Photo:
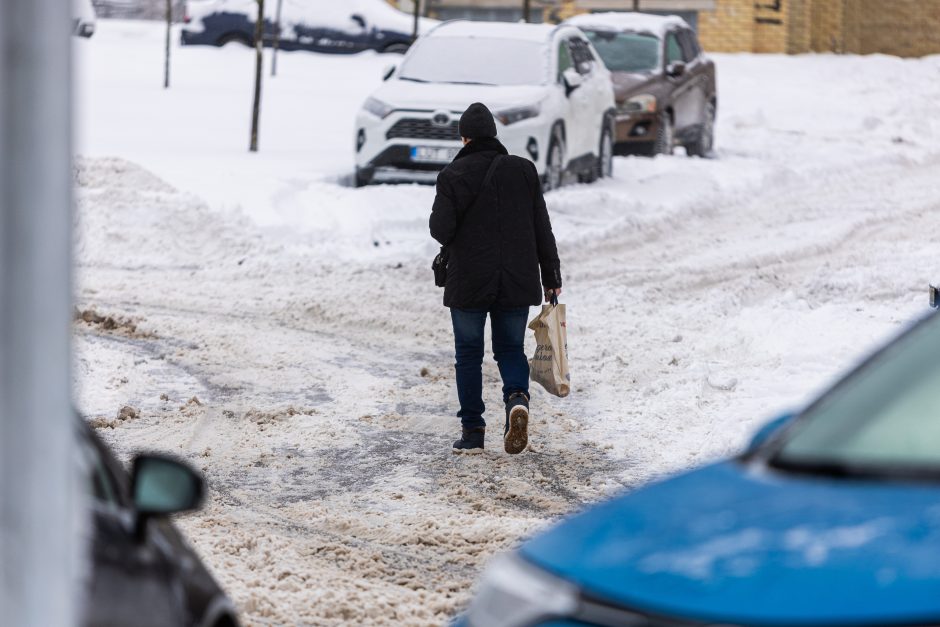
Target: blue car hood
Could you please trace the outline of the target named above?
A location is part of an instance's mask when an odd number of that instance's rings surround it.
[[[821,478],[757,470],[736,462],[723,462],[641,489],[590,509],[526,543],[519,551],[530,561],[576,584],[591,596],[638,611],[688,620],[749,625],[867,625],[897,623],[940,623],[940,486]]]

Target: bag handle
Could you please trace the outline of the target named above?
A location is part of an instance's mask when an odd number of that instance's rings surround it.
[[[558,305],[558,299],[557,294],[553,292],[550,298],[550,303],[553,307]]]

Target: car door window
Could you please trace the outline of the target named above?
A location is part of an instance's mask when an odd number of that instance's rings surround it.
[[[573,37],[569,42],[572,58],[574,65],[578,72],[585,75],[590,73],[596,60],[587,41],[577,37]]]
[[[570,49],[567,41],[561,41],[558,50],[558,69],[557,80],[561,83],[564,72],[574,66]]]
[[[691,31],[683,30],[679,34],[679,41],[682,52],[683,61],[688,64],[694,61],[698,56],[699,52],[694,35]]]
[[[82,445],[85,467],[86,479],[85,483],[88,495],[98,504],[117,507],[121,505],[116,484],[95,446],[87,442]]]
[[[671,31],[667,36],[666,41],[666,55],[665,62],[667,67],[673,63],[678,62],[683,62],[683,52],[676,33]]]

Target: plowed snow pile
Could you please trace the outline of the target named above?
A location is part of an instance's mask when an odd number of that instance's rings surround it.
[[[251,55],[246,49],[174,49],[175,86],[160,90],[160,27],[103,21],[91,42],[77,42],[81,112],[77,166],[77,309],[121,325],[75,322],[79,407],[120,451],[159,449],[179,453],[204,470],[211,486],[207,508],[179,521],[251,625],[441,624],[461,608],[486,560],[566,513],[661,474],[732,453],[771,414],[800,403],[843,368],[926,309],[926,283],[937,276],[935,236],[940,228],[940,131],[934,110],[940,95],[940,58],[718,56],[721,98],[717,158],[616,159],[614,180],[552,192],[547,199],[561,247],[574,392],[563,401],[534,389],[532,450],[511,458],[500,448],[498,374],[490,359],[485,367],[491,447],[481,456],[454,456],[449,449],[457,428],[449,318],[428,270],[434,246],[425,232],[433,188],[412,186],[353,189],[341,185],[352,169],[352,112],[375,85],[388,58],[284,54],[277,78],[266,85],[261,154],[246,153]]]

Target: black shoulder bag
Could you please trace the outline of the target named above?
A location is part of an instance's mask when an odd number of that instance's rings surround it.
[[[449,244],[441,246],[440,251],[434,259],[431,267],[434,274],[435,285],[438,287],[446,287],[447,267],[449,256]],[[497,155],[492,161],[485,175],[480,191],[468,211],[475,207],[477,203],[490,183],[499,161],[503,155]],[[457,228],[459,229],[459,223]]]

